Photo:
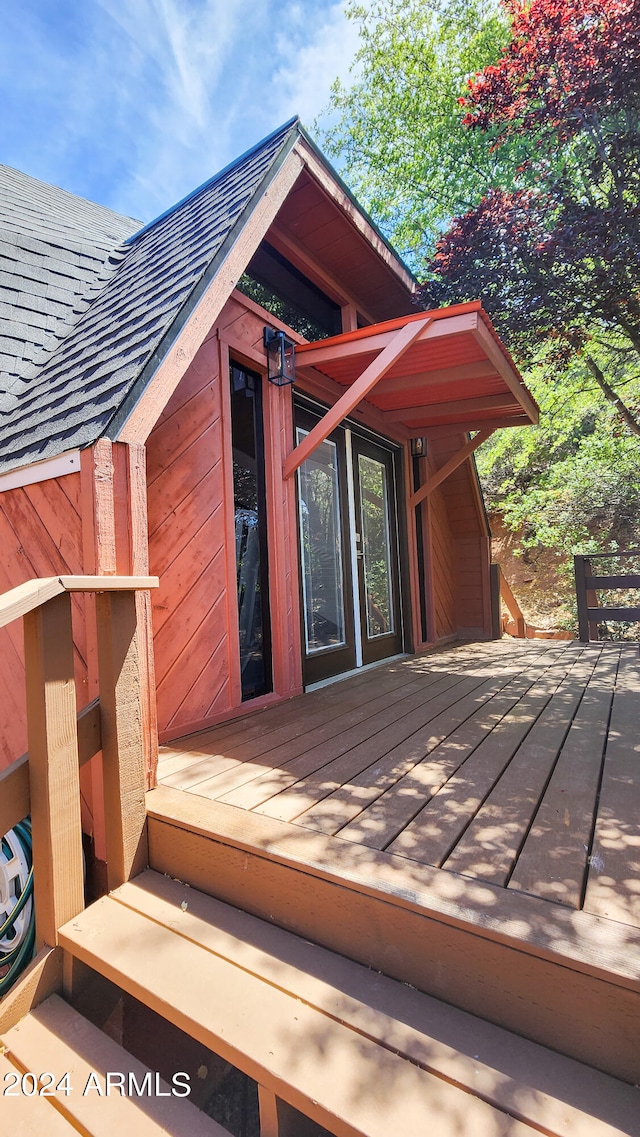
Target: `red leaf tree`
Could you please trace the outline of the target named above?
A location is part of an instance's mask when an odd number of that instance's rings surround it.
[[[470,130],[484,132],[489,146],[499,147],[512,138],[528,139],[529,157],[518,170],[516,185],[492,189],[468,214],[455,218],[438,244],[431,268],[434,277],[423,289],[430,303],[480,295],[512,349],[524,359],[542,358],[561,367],[571,353],[581,349],[592,374],[634,432],[640,434],[640,424],[612,388],[602,362],[640,354],[640,0],[504,0],[511,19],[511,40],[501,59],[470,80],[464,121]],[[589,350],[594,340],[607,345],[609,353]]]

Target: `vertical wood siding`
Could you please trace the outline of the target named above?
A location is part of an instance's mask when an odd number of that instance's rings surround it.
[[[80,511],[80,474],[75,473],[59,478],[0,493],[0,543],[3,553],[0,569],[0,591],[4,592],[34,577],[82,573],[82,531]],[[0,767],[5,767],[27,750],[25,714],[23,639],[21,621],[16,621],[0,632]],[[83,596],[74,595],[72,601],[74,628],[74,659],[79,708],[89,702],[87,690],[87,651]]]

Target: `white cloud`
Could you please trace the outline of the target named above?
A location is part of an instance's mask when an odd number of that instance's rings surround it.
[[[76,0],[23,0],[19,10],[10,5],[5,25],[0,90],[5,112],[0,122],[0,151],[4,159],[30,173],[146,221],[158,214],[295,113],[309,126],[327,103],[330,85],[338,75],[344,79],[358,42],[355,27],[345,16],[343,0],[149,0]]]
[[[305,13],[299,4],[290,5],[291,22],[299,21],[294,49],[285,31],[280,35],[279,46],[282,62],[273,75],[272,96],[276,118],[284,119],[297,112],[305,124],[310,125],[327,104],[332,83],[337,78],[345,81],[358,44],[358,36],[355,24],[344,15],[344,3],[337,3],[328,8],[313,28],[309,28]]]

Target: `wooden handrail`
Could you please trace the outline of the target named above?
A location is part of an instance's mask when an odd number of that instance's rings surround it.
[[[29,581],[0,597],[0,628],[22,616],[24,626],[28,753],[1,774],[0,835],[31,812],[32,825],[37,946],[56,946],[59,928],[83,909],[84,903],[79,767],[102,749],[108,879],[110,889],[126,880],[143,866],[146,858],[146,832],[143,727],[135,592],[159,586],[157,577],[60,576]],[[70,594],[74,592],[96,593],[99,697],[77,715]]]
[[[560,629],[542,629],[528,623],[498,563],[492,563],[490,567],[492,623],[492,639],[500,639],[504,632],[515,638],[554,640],[569,640],[573,638],[570,632]],[[501,614],[501,604],[503,600],[512,618],[511,622]]]
[[[598,624],[600,619],[610,619],[622,622],[631,622],[640,621],[640,606],[611,606],[599,604],[596,589],[640,589],[640,573],[596,575],[592,572],[591,561],[595,559],[602,560],[629,558],[640,559],[640,549],[604,554],[574,555],[575,582],[580,641],[585,642],[599,639]]]
[[[498,563],[492,563],[491,568],[491,583],[494,638],[499,638],[501,634],[500,619],[500,601],[503,600],[513,619],[516,627],[516,638],[526,638],[527,628],[524,615]]]
[[[0,772],[0,835],[6,833],[31,812],[28,759],[28,751],[6,768]],[[81,767],[101,750],[101,728],[99,699],[97,698],[78,712],[77,717],[79,763]]]
[[[31,611],[64,592],[94,592],[144,590],[158,587],[159,581],[158,577],[88,576],[61,576],[56,577],[32,579],[0,596],[0,628]]]

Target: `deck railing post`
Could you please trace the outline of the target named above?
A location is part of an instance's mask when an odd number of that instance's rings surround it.
[[[96,597],[98,656],[104,783],[105,820],[108,886],[110,890],[122,884],[144,868],[147,862],[143,725],[135,592],[99,592]]]
[[[586,587],[586,561],[584,556],[580,555],[574,555],[574,567],[577,607],[579,630],[579,638],[581,642],[589,642],[590,638],[590,626],[588,618],[588,609]]]
[[[501,607],[501,566],[497,563],[490,564],[490,584],[491,606],[492,632],[492,639],[496,640],[502,638]]]
[[[25,660],[31,813],[32,819],[37,948],[57,945],[57,929],[82,911],[84,904],[79,772],[76,718],[76,702],[70,595],[62,594],[24,615]]]
[[[583,568],[585,579],[585,590],[587,610],[598,608],[598,595],[596,590],[587,588],[587,578],[591,577],[593,573],[591,560],[587,558],[583,560]],[[599,628],[598,621],[589,621],[589,630],[590,640],[599,641]]]

